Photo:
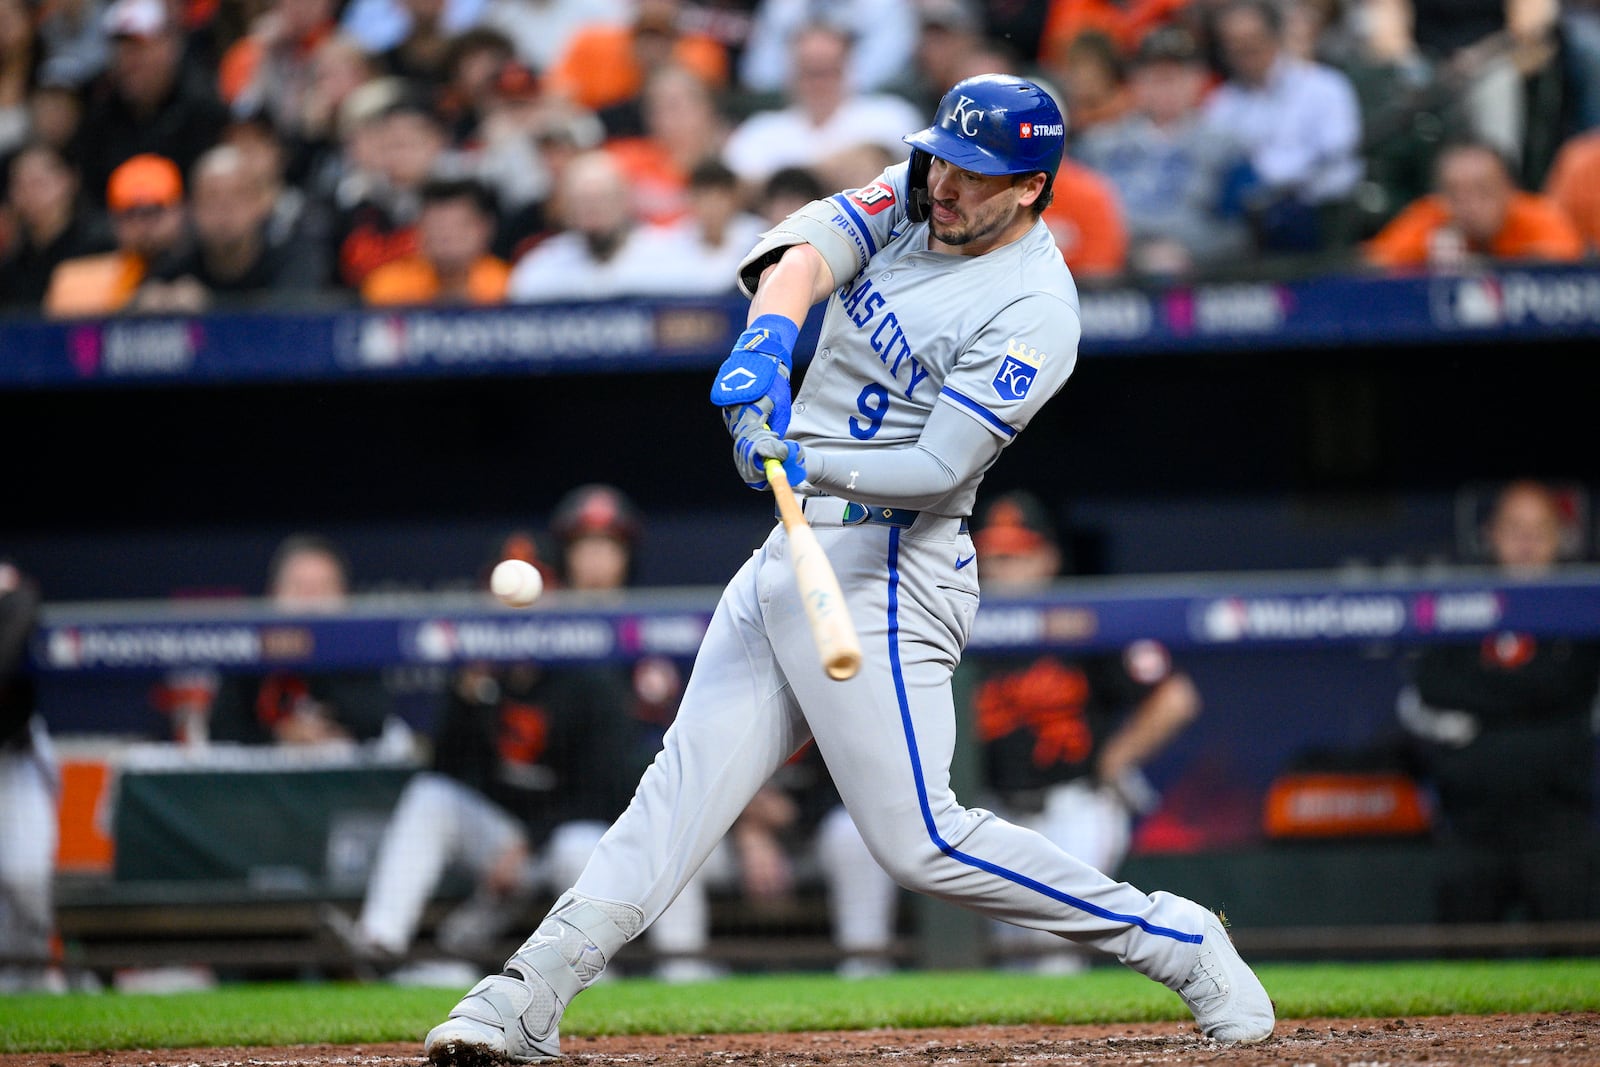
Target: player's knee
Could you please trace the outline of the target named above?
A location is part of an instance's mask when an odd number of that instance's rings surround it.
[[[914,892],[928,892],[938,887],[941,879],[938,869],[943,854],[937,846],[925,839],[911,842],[897,841],[891,849],[874,849],[874,854],[886,873],[899,885]]]

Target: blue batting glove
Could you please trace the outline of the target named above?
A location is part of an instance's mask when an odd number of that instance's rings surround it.
[[[798,443],[784,440],[769,428],[759,427],[739,436],[734,442],[734,462],[743,480],[751,489],[762,490],[769,488],[764,461],[770,458],[782,461],[789,484],[797,486],[805,481],[806,473],[803,450]]]
[[[760,316],[741,334],[730,355],[719,368],[710,392],[710,402],[725,410],[725,421],[731,427],[734,420],[726,414],[726,408],[736,408],[762,400],[771,402],[766,414],[769,425],[779,436],[786,431],[790,420],[792,355],[800,329],[795,323],[780,315],[769,314]]]

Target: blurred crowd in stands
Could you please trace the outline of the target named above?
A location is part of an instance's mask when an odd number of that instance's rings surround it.
[[[1055,92],[1069,117],[1069,150],[1047,220],[1081,285],[1340,270],[1451,269],[1480,258],[1574,261],[1592,255],[1600,238],[1600,7],[1596,0],[822,0],[0,0],[0,301],[10,313],[64,316],[260,305],[474,303],[732,292],[732,266],[762,227],[810,197],[864,184],[908,153],[901,135],[926,125],[942,92],[966,75],[1023,73]]]

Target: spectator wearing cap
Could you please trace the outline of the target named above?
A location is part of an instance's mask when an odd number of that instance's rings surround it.
[[[369,305],[415,305],[419,304],[496,305],[505,300],[510,267],[490,251],[496,230],[496,208],[493,195],[482,183],[470,178],[435,179],[422,186],[417,253],[382,265],[369,274],[361,288],[362,301]]]
[[[1350,200],[1364,173],[1360,154],[1362,127],[1358,99],[1348,76],[1335,68],[1293,56],[1284,46],[1283,14],[1271,0],[1225,0],[1214,22],[1228,76],[1204,102],[1204,123],[1220,135],[1238,138],[1245,147],[1261,187],[1253,194],[1252,212],[1259,246],[1267,252],[1305,253],[1343,247],[1350,222]]]
[[[729,85],[728,58],[725,46],[709,35],[684,29],[682,0],[633,0],[631,20],[626,25],[591,24],[576,31],[561,55],[545,72],[550,94],[595,113],[636,100],[651,72],[670,61],[697,73],[708,85],[720,90]]]
[[[1365,262],[1379,268],[1456,270],[1487,261],[1506,260],[1573,262],[1585,255],[1584,237],[1558,201],[1549,196],[1518,189],[1509,164],[1496,148],[1484,142],[1470,141],[1446,146],[1435,163],[1435,191],[1412,202],[1360,248]]]
[[[9,162],[7,196],[14,218],[14,233],[10,244],[0,251],[0,303],[15,309],[39,310],[56,266],[70,258],[111,251],[115,244],[103,214],[90,208],[79,194],[78,173],[56,148],[40,141],[24,146]]]
[[[53,271],[42,309],[51,317],[79,317],[111,314],[129,307],[146,276],[183,252],[188,241],[181,174],[173,160],[145,153],[127,160],[113,172],[105,193],[116,248],[110,252],[66,259]]]
[[[790,45],[796,34],[810,23],[823,22],[839,30],[853,41],[844,79],[851,93],[889,92],[895,79],[911,65],[918,34],[918,1],[910,0],[764,0],[756,5],[748,39],[740,58],[738,77],[741,88],[756,94],[783,93],[794,83],[796,56]]]
[[[216,94],[204,68],[182,63],[185,35],[164,0],[115,0],[105,13],[104,28],[113,43],[110,69],[87,90],[87,104],[75,146],[86,190],[99,197],[107,189],[112,170],[130,157],[146,153],[164,156],[186,174],[204,151],[218,142],[229,112]]]
[[[1184,276],[1232,261],[1250,249],[1250,233],[1244,213],[1243,193],[1252,179],[1244,147],[1201,123],[1200,106],[1208,75],[1199,46],[1187,29],[1173,26],[1155,30],[1144,37],[1130,65],[1131,112],[1119,120],[1087,131],[1074,146],[1075,158],[1109,179],[1116,191],[1129,234],[1131,267],[1138,273],[1161,276]]]
[[[631,582],[634,566],[634,556],[641,531],[640,515],[628,496],[615,487],[592,482],[572,489],[557,504],[552,514],[551,531],[560,546],[558,569],[565,587],[577,591],[602,591],[620,588]]]
[[[1127,855],[1135,822],[1158,807],[1159,797],[1140,769],[1167,747],[1200,712],[1199,692],[1159,642],[1140,638],[1116,653],[1087,656],[1044,654],[968,656],[957,670],[958,707],[964,707],[980,747],[983,788],[996,812],[1038,832],[1081,861],[1114,875]],[[1053,521],[1041,499],[1020,490],[996,498],[984,508],[972,539],[985,591],[1018,597],[1043,592],[1063,573],[1065,555]],[[997,923],[992,927],[995,946],[1013,968],[1065,974],[1088,965],[1086,950],[1048,934]]]
[[[184,253],[151,269],[135,303],[143,310],[198,312],[217,306],[237,306],[280,301],[293,294],[312,295],[324,281],[325,261],[320,249],[292,239],[274,241],[268,225],[274,210],[275,186],[241,149],[224,143],[208,151],[195,165],[189,187],[189,210],[194,240]]]

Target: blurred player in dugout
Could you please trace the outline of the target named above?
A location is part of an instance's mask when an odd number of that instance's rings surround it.
[[[1600,726],[1600,643],[1504,631],[1469,642],[1432,644],[1421,649],[1409,664],[1410,677],[1397,699],[1400,724],[1416,739],[1439,799],[1441,853],[1436,904],[1444,922],[1493,922],[1507,919],[1572,920],[1600,916],[1594,821],[1594,734]],[[1548,576],[1580,550],[1573,500],[1540,481],[1520,480],[1500,488],[1481,534],[1489,560],[1510,581]]]
[[[35,581],[9,561],[0,557],[0,993],[65,991],[65,980],[56,964],[55,914],[53,905],[59,776],[45,722],[37,710],[35,688],[27,667],[27,646],[36,628],[41,595]]]
[[[391,696],[377,671],[308,671],[281,670],[260,674],[232,674],[222,677],[210,706],[207,727],[210,741],[286,745],[346,745],[364,742],[381,742],[396,752],[409,751],[413,738],[394,710]],[[267,595],[276,607],[289,612],[317,614],[342,610],[349,594],[350,566],[341,548],[328,537],[308,531],[288,535],[277,547],[268,565]],[[180,723],[182,708],[170,707]]]
[[[648,658],[623,669],[604,665],[548,666],[534,662],[465,664],[451,679],[433,741],[430,765],[407,784],[386,827],[359,914],[353,921],[335,907],[324,910],[324,922],[353,954],[360,972],[397,981],[437,982],[451,964],[410,958],[427,905],[452,870],[466,874],[473,890],[446,914],[433,936],[445,956],[472,967],[504,950],[498,939],[524,918],[538,892],[567,884],[580,872],[605,829],[625,807],[641,769],[653,758],[682,689],[681,677],[671,661]],[[538,540],[528,531],[511,531],[485,562],[478,584],[487,589],[489,571],[500,559],[519,558],[541,569],[548,586],[580,594],[613,592],[630,584],[641,525],[633,502],[613,487],[594,484],[576,487],[557,504],[549,528],[558,549],[554,566],[542,558]],[[693,881],[650,933],[651,946],[660,957],[655,975],[671,982],[710,976],[702,956],[710,933],[704,885]]]
[[[1163,750],[1200,712],[1200,696],[1188,675],[1175,667],[1165,646],[1149,638],[1130,643],[1119,653],[1070,657],[1054,653],[969,656],[957,671],[958,693],[967,694],[967,712],[981,752],[981,778],[992,805],[1003,817],[1039,832],[1074,857],[1113,875],[1128,854],[1135,818],[1152,812],[1160,800],[1140,769]],[[1045,506],[1030,493],[1013,491],[990,502],[973,540],[985,590],[1023,595],[1041,590],[1063,573],[1064,551]],[[1089,964],[1093,952],[1047,933],[996,923],[994,944],[1006,965],[1049,973],[1071,973]]]

